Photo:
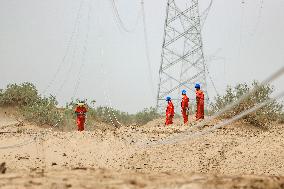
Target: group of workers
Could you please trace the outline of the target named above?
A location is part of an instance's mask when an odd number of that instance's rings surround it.
[[[86,120],[86,117],[87,109],[84,101],[80,101],[77,105],[75,111],[75,113],[77,117],[77,123],[78,131],[83,131]],[[196,120],[204,119],[204,94],[202,90],[200,88],[200,84],[196,84],[195,86],[196,92],[196,100],[197,104],[196,111]],[[189,99],[186,94],[186,90],[182,90],[181,111],[183,117],[184,123],[185,125],[188,121],[189,111]],[[173,120],[175,112],[171,97],[167,97],[166,100],[168,103],[166,110],[166,120],[165,125],[168,125],[173,124]]]
[[[196,84],[195,86],[196,92],[196,114],[195,116],[197,121],[203,119],[204,119],[204,94],[202,90],[200,88],[200,84]],[[182,90],[181,110],[184,122],[185,125],[188,121],[189,111],[189,99],[186,94],[186,90]],[[166,111],[166,118],[165,125],[168,125],[173,124],[173,120],[175,112],[174,109],[174,105],[173,105],[171,97],[167,97],[166,100],[168,103]]]

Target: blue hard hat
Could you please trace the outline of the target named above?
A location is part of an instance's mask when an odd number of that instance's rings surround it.
[[[168,96],[167,98],[166,96],[166,101],[170,101],[171,99],[172,98]]]
[[[198,89],[200,89],[200,84],[196,83],[198,84],[195,84],[195,88]]]
[[[182,90],[182,94],[186,94],[186,90]]]

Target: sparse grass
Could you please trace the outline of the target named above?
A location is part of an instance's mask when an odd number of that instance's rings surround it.
[[[246,110],[251,108],[257,104],[261,103],[269,99],[274,90],[272,85],[260,86],[258,82],[253,82],[251,86],[247,84],[239,84],[233,88],[229,86],[226,91],[226,93],[222,96],[216,96],[215,101],[211,106],[211,112],[214,113],[219,111],[223,109],[226,105],[234,102],[238,100],[242,96],[254,88],[259,86],[259,89],[254,93],[237,105],[230,110],[224,113],[221,117],[226,119],[233,117]],[[255,112],[247,115],[243,119],[243,120],[255,126],[264,127],[271,125],[274,122],[283,120],[283,105],[275,100],[272,102],[261,108]]]

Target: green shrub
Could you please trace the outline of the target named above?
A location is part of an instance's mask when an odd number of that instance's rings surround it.
[[[98,107],[94,109],[90,109],[89,114],[88,112],[88,117],[98,121],[110,124],[112,124],[116,127],[118,127],[121,125],[119,124],[128,125],[132,123],[133,123],[133,116],[125,112],[120,111],[109,107]]]
[[[157,112],[155,108],[146,108],[143,110],[135,114],[131,114],[117,110],[107,107],[99,107],[89,112],[89,116],[93,117],[96,121],[97,120],[110,124],[114,124],[117,128],[118,127],[120,126],[119,122],[120,123],[124,125],[130,125],[132,124],[143,125],[159,117],[160,116]]]
[[[48,98],[42,98],[38,93],[36,87],[32,84],[27,82],[20,84],[11,84],[7,86],[5,90],[0,90],[0,106],[10,106],[19,107],[25,119],[28,121],[34,122],[41,125],[45,124],[52,125],[56,125],[60,120],[60,113],[56,107],[57,103],[55,97],[51,96]]]
[[[26,82],[19,85],[17,84],[9,84],[5,90],[1,90],[0,101],[0,106],[18,106],[20,107],[25,106],[37,101],[39,97],[38,92],[36,88],[33,84],[29,83]]]
[[[139,125],[143,125],[151,121],[160,117],[160,113],[159,115],[156,109],[157,108],[150,107],[152,108],[146,108],[142,111],[137,113],[137,114],[134,115],[134,119],[137,124]]]
[[[257,82],[253,82],[251,86],[247,84],[239,84],[233,88],[229,86],[226,91],[226,93],[222,96],[218,95],[215,99],[215,103],[211,104],[211,112],[214,113],[219,111],[223,109],[227,105],[232,103],[238,100],[242,96],[251,90],[256,87],[259,89],[247,98],[242,101],[237,105],[224,113],[221,117],[226,119],[231,118],[236,115],[255,106],[256,105],[265,101],[269,99],[274,90],[271,85],[262,86]],[[283,107],[284,106],[275,100],[261,108],[255,112],[244,116],[243,120],[253,125],[258,126],[269,126],[272,122],[279,121],[281,118]]]
[[[35,102],[21,108],[23,115],[24,116],[26,120],[37,123],[37,124],[44,125],[44,124],[54,126],[60,124],[62,120],[61,119],[61,114],[57,108],[57,106],[56,108],[57,103],[56,99],[52,96],[48,97],[50,98],[40,98]]]

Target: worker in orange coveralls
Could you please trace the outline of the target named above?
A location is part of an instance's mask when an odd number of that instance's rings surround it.
[[[77,116],[77,123],[78,131],[84,131],[84,126],[86,119],[87,107],[86,109],[84,101],[80,101],[77,105],[75,112]]]
[[[174,110],[174,106],[172,102],[170,97],[167,97],[166,100],[168,103],[166,111],[166,120],[165,125],[168,125],[173,124]]]
[[[183,117],[184,123],[185,125],[188,121],[189,109],[189,99],[186,94],[186,90],[182,90],[182,95],[181,108],[181,112]]]
[[[204,94],[202,90],[200,90],[200,84],[196,84],[195,86],[196,92],[196,100],[197,104],[196,113],[196,119],[197,121],[201,119],[204,119]]]

